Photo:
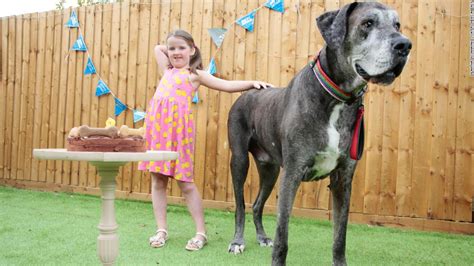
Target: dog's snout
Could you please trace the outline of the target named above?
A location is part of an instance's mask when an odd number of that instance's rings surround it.
[[[403,56],[407,56],[409,53],[412,47],[412,45],[411,41],[406,38],[400,37],[398,38],[396,38],[392,43],[392,48],[398,55]]]

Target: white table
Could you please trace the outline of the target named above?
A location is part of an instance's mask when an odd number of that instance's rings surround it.
[[[65,149],[33,149],[33,157],[37,159],[58,160],[67,160],[88,161],[97,168],[99,176],[101,177],[100,186],[102,197],[102,210],[100,222],[98,226],[99,232],[97,243],[97,250],[99,258],[104,265],[112,265],[115,261],[118,254],[118,239],[117,230],[118,226],[116,222],[114,205],[115,195],[115,178],[118,174],[119,168],[129,162],[136,161],[151,161],[174,160],[178,157],[178,152],[162,151],[132,152],[72,152]]]

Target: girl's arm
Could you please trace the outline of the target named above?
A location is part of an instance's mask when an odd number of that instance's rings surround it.
[[[221,91],[230,92],[238,92],[248,90],[253,88],[260,89],[269,87],[273,87],[272,85],[261,81],[239,80],[226,80],[218,78],[210,74],[206,71],[201,70],[197,70],[196,81],[194,85],[204,85],[209,88]]]
[[[166,45],[156,45],[154,49],[155,55],[156,60],[158,65],[158,69],[161,74],[163,74],[168,67],[169,67],[170,63],[168,56],[167,48]]]

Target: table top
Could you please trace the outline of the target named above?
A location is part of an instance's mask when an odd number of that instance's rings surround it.
[[[37,159],[62,160],[92,161],[101,162],[121,162],[144,161],[151,161],[174,160],[178,158],[178,153],[170,151],[157,151],[135,152],[86,152],[68,151],[65,149],[33,149],[33,157]]]

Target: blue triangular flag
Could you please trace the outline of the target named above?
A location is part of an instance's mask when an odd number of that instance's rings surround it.
[[[96,88],[96,92],[95,95],[97,96],[101,96],[110,93],[110,90],[106,84],[100,79]]]
[[[94,65],[90,57],[88,57],[88,59],[86,67],[84,71],[84,75],[95,74],[96,72],[95,66]]]
[[[134,110],[133,113],[134,119],[134,123],[135,123],[145,118],[145,112],[141,111]]]
[[[81,51],[87,51],[86,45],[83,39],[82,35],[79,35],[79,37],[74,44],[72,48],[72,50]]]
[[[216,67],[214,59],[211,59],[210,64],[209,64],[207,72],[211,74],[212,75],[216,73]]]
[[[264,5],[264,6],[282,13],[284,13],[284,0],[268,0]]]
[[[192,100],[193,103],[198,103],[199,101],[198,95],[198,91],[196,91]]]
[[[74,10],[73,10],[69,19],[66,24],[67,27],[71,28],[75,28],[79,27],[79,25],[78,21],[77,16]]]
[[[227,31],[227,29],[221,28],[210,28],[212,29],[208,29],[208,31],[212,39],[217,47],[220,47],[224,39],[225,35],[225,34]]]
[[[117,98],[115,98],[115,116],[118,116],[127,108],[125,104],[124,104]]]
[[[254,27],[255,14],[256,12],[255,10],[245,16],[240,18],[236,21],[236,23],[249,31],[253,31]]]

